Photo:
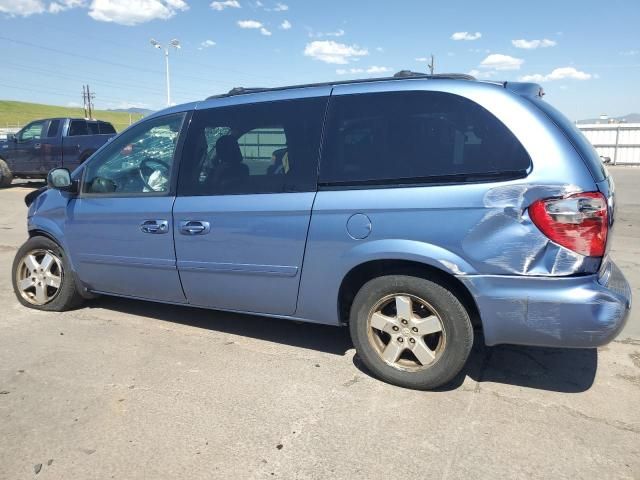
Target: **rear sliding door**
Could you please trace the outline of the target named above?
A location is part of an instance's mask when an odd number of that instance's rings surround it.
[[[295,311],[307,235],[315,193],[322,122],[329,92],[328,88],[317,89],[316,96],[205,109],[195,111],[189,130],[180,173],[178,193],[173,212],[177,262],[183,287],[189,303],[213,308],[291,316]]]

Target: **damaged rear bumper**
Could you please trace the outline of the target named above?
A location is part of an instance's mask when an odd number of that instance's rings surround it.
[[[475,298],[482,322],[486,345],[509,344],[554,347],[597,347],[612,341],[624,327],[631,307],[631,292],[628,282],[613,261],[605,260],[599,274],[573,277],[478,276],[458,276]]]

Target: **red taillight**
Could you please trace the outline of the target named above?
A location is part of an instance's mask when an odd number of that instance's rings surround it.
[[[604,255],[608,230],[608,218],[607,201],[603,194],[598,192],[585,192],[562,198],[554,198],[538,200],[529,206],[529,215],[536,226],[551,240],[564,247],[582,255],[600,257]]]

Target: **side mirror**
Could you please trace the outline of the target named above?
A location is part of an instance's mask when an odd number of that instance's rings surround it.
[[[73,182],[71,178],[69,170],[65,168],[57,168],[50,171],[47,176],[47,186],[50,188],[65,191],[73,191]]]
[[[8,142],[12,142],[16,143],[17,141],[17,136],[14,134],[7,134],[7,140]]]

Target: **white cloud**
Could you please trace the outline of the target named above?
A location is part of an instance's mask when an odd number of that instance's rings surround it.
[[[237,22],[237,23],[240,28],[247,29],[258,29],[263,27],[263,23],[253,20],[241,20]]]
[[[245,29],[258,29],[262,35],[271,36],[272,34],[262,23],[254,20],[242,20],[237,22],[239,27]]]
[[[331,64],[348,64],[350,61],[369,54],[368,50],[355,45],[348,45],[329,40],[315,41],[307,44],[304,51],[304,55]]]
[[[379,52],[384,52],[384,48],[382,47],[376,47],[375,50]]]
[[[389,72],[393,69],[386,67],[376,66],[372,66],[365,69],[363,68],[338,69],[335,70],[338,75],[355,74],[363,73],[374,74],[379,74]]]
[[[387,67],[377,66],[372,66],[368,68],[367,67],[366,73],[375,74],[390,72],[392,68]]]
[[[557,45],[557,42],[552,40],[547,39],[537,40],[539,39],[532,40],[518,39],[516,40],[512,40],[512,44],[517,48],[526,49],[532,49],[552,47]]]
[[[489,54],[480,64],[481,68],[497,70],[518,70],[524,62],[524,60],[506,55],[500,54]]]
[[[151,21],[157,19],[166,20],[172,17],[180,11],[188,10],[189,7],[184,0],[93,0],[90,5],[89,16],[98,21],[109,22],[130,26]]]
[[[200,43],[200,47],[197,49],[201,50],[206,48],[210,48],[215,46],[216,44],[217,43],[209,39],[206,40]]]
[[[276,6],[272,9],[270,10],[278,12],[281,11],[286,11],[289,9],[288,5],[281,3],[276,3]]]
[[[471,41],[476,40],[482,37],[482,35],[480,32],[470,33],[465,31],[463,32],[456,32],[452,34],[450,38],[453,40],[462,40]]]
[[[55,14],[68,9],[85,6],[85,0],[58,0],[54,1],[36,0],[0,0],[0,13],[4,13],[13,16],[29,16],[35,14],[41,14],[47,12]]]
[[[555,69],[550,73],[546,75],[539,74],[525,75],[519,78],[520,81],[529,82],[540,82],[570,79],[579,80],[588,80],[592,78],[596,78],[596,76],[579,70],[573,67],[561,67]]]
[[[426,57],[419,57],[415,58],[415,61],[420,62],[425,62],[430,61],[430,59]]]
[[[331,32],[317,32],[309,31],[309,37],[312,38],[333,37],[341,37],[345,35],[345,31],[342,29],[338,29],[338,30]]]
[[[494,70],[489,70],[481,71],[477,69],[473,69],[468,72],[468,74],[478,79],[489,79],[495,76],[497,72]]]
[[[214,1],[209,5],[212,9],[217,11],[221,11],[227,8],[241,8],[241,7],[240,3],[236,0],[225,0],[223,1]]]
[[[620,55],[625,56],[635,56],[639,54],[640,54],[640,50],[636,50],[633,49],[629,50],[619,52]]]
[[[287,30],[292,28],[292,24],[287,20],[285,20],[281,23],[280,28],[283,30]]]

